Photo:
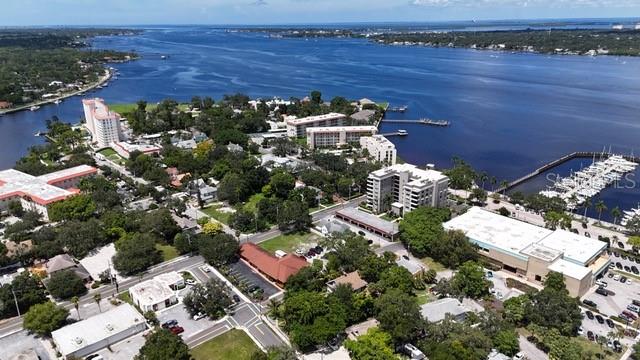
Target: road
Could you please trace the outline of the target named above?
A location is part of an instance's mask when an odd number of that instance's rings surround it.
[[[106,159],[105,160],[99,159],[94,155],[94,159],[98,166],[105,166],[110,168],[133,180],[135,182],[139,184],[145,185],[149,184],[149,182],[139,177],[136,177],[123,166],[117,164],[110,160]]]
[[[198,333],[185,341],[190,347],[194,347],[207,341],[233,328],[242,328],[263,348],[286,344],[284,340],[263,320],[263,311],[261,307],[254,303],[243,294],[230,282],[214,269],[209,272],[203,272],[200,266],[193,266],[187,269],[201,282],[204,283],[211,279],[217,279],[222,281],[231,288],[234,293],[239,296],[242,300],[234,309],[234,313],[224,321],[216,324],[212,327]]]
[[[169,272],[182,270],[183,268],[195,265],[204,264],[204,259],[200,256],[194,256],[192,257],[180,257],[168,262],[160,264],[150,269],[141,276],[137,276],[126,280],[118,284],[118,292],[123,292],[127,290],[132,286],[136,284],[150,279],[160,274]],[[105,301],[116,293],[116,289],[115,285],[106,285],[97,289],[80,298],[79,306],[95,302],[94,295],[98,292]],[[22,324],[22,317],[14,317],[0,322],[0,338],[14,333],[23,329]],[[74,305],[67,301],[57,303],[61,306],[69,310],[74,309]]]

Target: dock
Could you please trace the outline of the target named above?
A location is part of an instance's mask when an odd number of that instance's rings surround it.
[[[386,133],[378,134],[385,137],[396,136],[407,136],[408,134],[409,133],[405,130],[398,130],[400,131]]]
[[[445,120],[435,120],[427,118],[421,118],[423,119],[415,120],[393,120],[383,119],[382,122],[389,123],[396,123],[415,124],[419,124],[431,126],[446,127],[450,126],[451,124],[449,121]]]
[[[531,179],[553,168],[571,160],[578,158],[586,158],[601,157],[606,158],[610,156],[610,154],[601,152],[587,151],[582,151],[580,152],[574,152],[549,162],[530,173],[510,182],[505,186],[499,187],[494,191],[498,193],[506,191]],[[622,155],[624,159],[635,163],[640,164],[640,156],[636,156]]]
[[[409,106],[403,105],[405,106],[399,106],[389,107],[385,110],[387,111],[392,112],[398,112],[403,113],[407,111],[408,107]]]

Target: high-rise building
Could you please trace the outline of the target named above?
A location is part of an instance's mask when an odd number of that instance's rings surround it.
[[[387,165],[395,165],[396,163],[397,152],[394,144],[382,135],[372,135],[374,136],[360,137],[360,144],[362,148],[367,150],[370,157],[377,161]]]
[[[360,142],[360,138],[377,133],[377,128],[374,126],[337,126],[333,127],[311,127],[306,129],[307,143],[310,149],[332,147],[341,146],[351,144],[357,144]]]
[[[345,115],[337,113],[330,113],[328,114],[313,116],[302,118],[290,119],[286,121],[287,133],[288,137],[296,137],[301,138],[306,136],[306,129],[310,127],[322,127],[343,126],[346,119]]]
[[[86,126],[92,136],[92,142],[97,144],[97,148],[102,148],[109,147],[111,143],[120,141],[123,137],[120,122],[121,116],[117,113],[109,110],[103,99],[97,98],[92,99],[84,99],[83,104]]]
[[[443,207],[446,201],[449,181],[448,177],[437,171],[428,169],[422,169],[410,164],[397,164],[372,172],[367,179],[367,202],[374,212],[379,213],[391,210],[399,215],[405,214],[420,206]]]

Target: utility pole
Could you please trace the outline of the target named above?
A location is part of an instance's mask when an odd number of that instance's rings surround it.
[[[14,300],[18,317],[22,316],[21,315],[17,300],[17,298],[14,289],[12,288],[11,290]]]

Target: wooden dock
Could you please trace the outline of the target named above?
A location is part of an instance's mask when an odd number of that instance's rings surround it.
[[[451,125],[452,124],[448,121],[444,120],[435,120],[427,118],[421,118],[423,119],[415,120],[393,120],[383,119],[382,122],[389,123],[396,123],[415,124],[419,124],[431,126],[447,127]]]
[[[408,132],[404,131],[397,131],[395,132],[386,133],[378,134],[385,137],[396,136],[407,136],[408,134]]]
[[[506,185],[495,190],[495,192],[504,192],[533,178],[551,169],[571,160],[578,158],[606,158],[610,156],[610,154],[601,152],[596,152],[582,151],[580,152],[574,152],[552,161],[545,164],[534,171],[513,181]],[[623,158],[634,163],[640,164],[640,156],[633,156],[623,155]]]

